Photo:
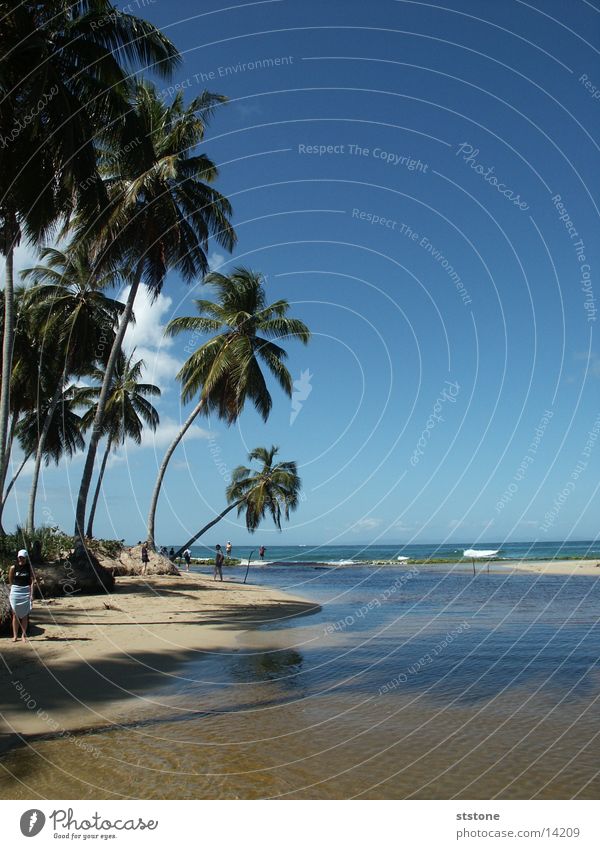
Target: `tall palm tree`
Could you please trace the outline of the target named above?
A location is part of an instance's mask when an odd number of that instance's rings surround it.
[[[203,139],[207,123],[215,107],[224,101],[223,97],[206,92],[184,107],[182,94],[177,95],[170,106],[164,103],[153,85],[139,81],[136,88],[120,145],[104,150],[103,171],[112,206],[105,233],[104,256],[107,262],[126,261],[131,270],[130,289],[108,361],[98,401],[76,507],[75,538],[82,542],[87,499],[113,373],[131,315],[140,283],[145,283],[154,297],[160,293],[168,269],[176,269],[187,283],[206,272],[208,241],[211,235],[224,247],[231,250],[235,242],[235,235],[229,220],[231,209],[229,202],[210,185],[218,175],[217,167],[205,154],[194,151]],[[86,236],[84,220],[80,234]]]
[[[14,330],[13,255],[23,232],[34,244],[43,240],[58,221],[66,222],[76,205],[93,221],[106,205],[106,191],[98,172],[94,138],[113,139],[128,108],[129,75],[132,69],[149,67],[164,78],[169,76],[181,60],[177,49],[155,26],[133,15],[124,13],[107,0],[79,0],[75,4],[59,0],[23,0],[19,2],[0,2],[0,252],[5,258],[6,269],[2,353],[3,368],[0,383],[0,479],[5,477],[8,425],[10,414],[10,378]]]
[[[133,361],[134,350],[127,359],[122,352],[118,359],[105,412],[103,431],[106,438],[106,444],[88,520],[86,535],[90,539],[93,535],[93,523],[109,454],[128,439],[132,439],[137,445],[141,443],[144,425],[155,431],[159,423],[159,414],[153,405],[147,400],[147,396],[158,397],[161,393],[160,388],[152,384],[141,383],[140,379],[144,365],[144,360]],[[90,375],[100,384],[95,387],[85,387],[78,390],[77,401],[84,404],[94,403],[81,418],[85,430],[93,423],[96,405],[104,375],[103,370],[97,370]]]
[[[46,387],[51,394],[49,404],[44,404],[45,418],[40,417],[41,405],[38,411],[38,429],[39,433],[26,527],[30,535],[34,530],[37,484],[46,441],[54,412],[69,379],[90,371],[98,361],[106,361],[113,341],[119,317],[124,308],[122,303],[105,295],[103,290],[113,285],[116,273],[111,269],[97,271],[88,247],[79,246],[71,250],[62,251],[55,248],[44,248],[41,253],[41,264],[23,271],[23,278],[36,284],[24,294],[25,307],[30,311],[30,321],[42,343],[42,357],[45,362],[51,361],[54,366],[54,385],[47,387],[40,381],[39,388]]]
[[[15,301],[15,332],[12,356],[10,389],[11,397],[11,407],[6,446],[6,461],[0,479],[0,491],[4,490],[17,424],[22,414],[35,410],[38,403],[38,387],[41,381],[48,376],[48,363],[41,358],[41,342],[36,329],[31,322],[31,311],[25,306],[25,289],[18,286],[14,293]],[[0,532],[3,536],[2,515],[7,496],[23,466],[23,461],[0,501]],[[0,332],[2,329],[4,312],[0,309]],[[4,299],[4,293],[0,292],[0,300]],[[25,454],[25,461],[30,458]]]
[[[293,379],[284,363],[287,352],[272,340],[292,339],[307,343],[311,332],[302,321],[287,316],[290,307],[286,299],[267,304],[262,276],[258,273],[239,266],[228,276],[211,271],[203,281],[216,291],[217,300],[195,300],[198,316],[176,318],[169,323],[166,333],[173,336],[183,332],[194,334],[217,333],[189,357],[177,376],[182,383],[182,403],[198,395],[198,401],[165,454],[158,473],[149,510],[147,538],[154,545],[156,511],[162,483],[169,461],[177,446],[197,416],[213,412],[230,424],[235,422],[249,398],[265,421],[268,417],[273,403],[260,365],[265,366],[288,396],[292,394]]]
[[[237,467],[232,474],[232,480],[226,491],[226,497],[229,504],[220,514],[208,523],[179,549],[174,557],[180,557],[184,550],[192,545],[199,537],[216,524],[233,509],[237,508],[239,515],[244,513],[247,530],[252,534],[269,513],[276,527],[281,530],[282,517],[289,521],[290,512],[298,507],[301,488],[301,480],[297,471],[297,464],[293,461],[273,463],[279,450],[277,446],[273,446],[269,449],[259,446],[248,454],[249,461],[258,460],[263,464],[259,471],[243,466]]]

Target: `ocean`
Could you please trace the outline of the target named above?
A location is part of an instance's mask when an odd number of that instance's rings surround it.
[[[400,557],[421,561],[432,560],[451,562],[461,561],[464,550],[498,550],[497,560],[543,560],[581,558],[600,558],[600,541],[545,541],[541,542],[498,542],[475,544],[471,542],[446,544],[384,545],[308,545],[304,546],[266,545],[265,561],[271,563],[310,563],[326,565],[351,565],[385,560],[393,561]],[[256,562],[261,541],[257,539],[257,544],[253,546],[233,546],[232,557],[244,560],[250,559]],[[208,558],[214,555],[214,546],[195,545],[190,549],[195,558]],[[220,541],[223,549],[226,539]],[[220,539],[215,537],[214,544]]]

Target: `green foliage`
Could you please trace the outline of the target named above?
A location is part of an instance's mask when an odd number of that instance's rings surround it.
[[[216,296],[214,301],[203,299],[196,300],[198,315],[173,319],[167,327],[167,335],[174,336],[181,333],[197,335],[218,333],[194,352],[188,359],[177,376],[182,384],[182,400],[186,402],[199,393],[204,403],[204,414],[214,412],[230,424],[238,418],[248,398],[266,422],[273,402],[262,370],[263,365],[289,397],[292,393],[293,380],[284,363],[288,352],[273,340],[296,340],[306,344],[310,337],[310,331],[304,323],[287,315],[291,305],[286,301],[280,300],[267,304],[262,276],[257,272],[239,266],[228,276],[213,271],[204,277],[204,284],[212,289]]]
[[[278,452],[277,445],[270,448],[258,447],[251,451],[248,456],[251,461],[256,460],[263,464],[259,471],[243,466],[237,467],[232,473],[231,482],[226,491],[226,496],[229,503],[238,505],[238,516],[245,512],[246,527],[251,534],[258,528],[265,515],[270,514],[276,527],[280,530],[282,519],[289,520],[290,512],[298,509],[301,480],[297,472],[297,464],[293,461],[274,463],[274,459]]]
[[[63,533],[58,526],[41,526],[35,530],[33,534],[29,534],[22,527],[17,527],[15,533],[0,537],[0,571],[7,575],[9,567],[14,564],[17,551],[24,547],[30,551],[35,541],[40,542],[43,560],[47,562],[53,562],[67,557],[74,547],[74,537]],[[113,540],[90,540],[87,546],[92,553],[101,555],[106,557],[117,558],[124,547],[123,541]]]

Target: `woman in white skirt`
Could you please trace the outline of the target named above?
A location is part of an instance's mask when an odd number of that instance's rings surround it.
[[[8,578],[10,589],[10,602],[13,613],[12,619],[13,635],[13,642],[17,641],[20,626],[22,633],[21,641],[25,641],[29,614],[31,610],[35,575],[29,560],[28,553],[25,549],[20,549],[17,556],[17,565],[10,567]]]

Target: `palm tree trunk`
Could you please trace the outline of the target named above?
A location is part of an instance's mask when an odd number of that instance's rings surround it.
[[[190,547],[199,537],[216,524],[226,515],[232,510],[247,499],[243,497],[230,505],[226,508],[214,519],[208,523],[196,534],[183,545],[176,553],[173,559],[180,557],[185,549]]]
[[[19,411],[14,411],[11,417],[11,422],[8,435],[6,450],[6,459],[2,476],[0,479],[0,494],[4,491],[4,487],[8,471],[9,461],[11,454],[15,431],[19,416]],[[0,536],[4,536],[5,532],[2,523],[2,518],[4,506],[8,495],[14,483],[30,454],[29,453],[19,468],[16,475],[13,478],[4,496],[0,500]]]
[[[50,403],[38,441],[36,452],[35,464],[30,493],[28,509],[28,515],[26,527],[28,534],[33,534],[35,526],[35,507],[39,478],[46,440],[51,426],[53,417],[61,398],[70,368],[70,361],[65,367]]]
[[[23,459],[16,472],[13,476],[6,490],[2,499],[1,508],[3,508],[14,485],[24,466],[28,460],[31,456],[33,452],[29,452]]]
[[[10,413],[10,384],[12,372],[12,359],[14,343],[14,247],[12,242],[7,249],[5,262],[6,274],[4,293],[4,321],[2,351],[2,372],[0,384],[0,480],[4,480],[8,463],[7,441]]]
[[[111,441],[109,437],[107,443],[102,462],[93,499],[88,520],[86,535],[88,538],[92,538],[93,534],[93,524],[96,510],[107,462],[111,448]]]
[[[204,401],[200,400],[185,422],[177,435],[168,448],[165,454],[158,473],[153,492],[147,522],[147,542],[153,549],[155,545],[155,519],[159,496],[162,484],[167,467],[172,455],[185,434],[202,409]]]
[[[19,411],[13,411],[8,432],[6,448],[7,461],[4,467],[4,472],[0,484],[0,491],[4,490],[4,486],[8,472],[8,468],[13,444],[15,431],[19,416]]]
[[[83,535],[88,494],[93,474],[98,444],[101,437],[104,414],[116,363],[122,347],[123,340],[133,312],[133,307],[141,279],[143,267],[141,259],[137,266],[131,288],[110,353],[91,431],[91,435],[77,501],[74,533],[76,550],[84,548]]]

